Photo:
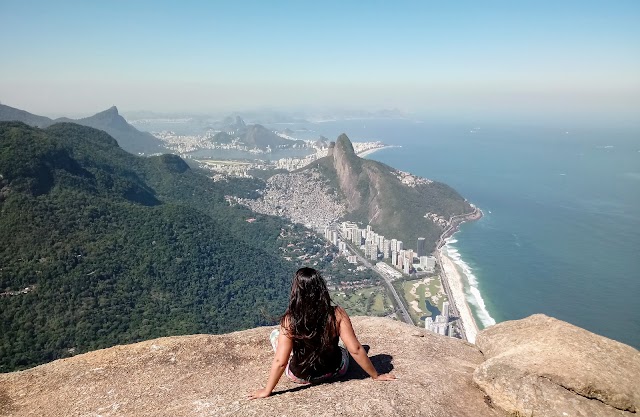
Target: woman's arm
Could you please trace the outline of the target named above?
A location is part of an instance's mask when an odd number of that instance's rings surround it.
[[[339,330],[339,335],[351,355],[361,368],[375,380],[380,381],[386,381],[396,379],[394,375],[390,374],[378,374],[377,370],[375,369],[368,356],[367,353],[358,340],[353,329],[349,316],[344,309],[338,306],[336,309],[336,319],[338,320]]]
[[[271,368],[266,387],[253,393],[249,397],[250,399],[263,398],[268,397],[272,392],[286,368],[292,349],[293,344],[291,339],[286,335],[286,331],[281,327],[278,338],[276,351],[272,363]]]

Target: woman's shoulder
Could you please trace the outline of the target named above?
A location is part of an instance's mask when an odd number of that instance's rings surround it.
[[[335,307],[334,305],[334,310],[336,318],[338,321],[346,317],[348,318],[348,315],[345,309],[338,305],[336,305]]]
[[[284,334],[289,335],[290,331],[290,323],[291,321],[289,315],[285,313],[281,318],[280,322],[280,326],[281,330]]]

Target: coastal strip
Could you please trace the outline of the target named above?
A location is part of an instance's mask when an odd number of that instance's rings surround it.
[[[358,155],[356,156],[363,158],[376,152],[383,149],[400,147],[401,146],[393,145],[385,145],[385,146],[369,149],[356,154]]]
[[[441,277],[444,289],[452,303],[454,307],[453,312],[460,320],[460,326],[462,338],[474,344],[479,329],[466,299],[464,289],[464,284],[461,276],[452,259],[447,256],[446,251],[444,247],[447,241],[458,229],[459,225],[467,221],[474,221],[482,218],[482,211],[475,207],[472,213],[452,217],[449,222],[449,226],[444,230],[437,244],[436,256],[441,267]]]
[[[474,343],[479,329],[472,314],[468,303],[466,300],[462,278],[456,267],[455,263],[447,256],[441,247],[438,257],[442,271],[442,280],[447,282],[446,287],[448,287],[449,297],[455,305],[461,324],[463,336],[469,342]]]

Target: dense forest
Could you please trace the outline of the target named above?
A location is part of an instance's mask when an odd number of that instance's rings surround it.
[[[251,196],[261,180],[215,183],[205,175],[189,168],[183,160],[174,155],[140,158],[123,151],[114,139],[102,131],[69,123],[56,124],[45,129],[34,128],[18,122],[2,122],[0,126],[0,296],[0,372],[12,371],[89,350],[161,336],[204,332],[208,333],[225,332],[271,323],[285,309],[292,272],[297,266],[282,259],[282,229],[288,226],[280,219],[256,214],[241,206],[229,206],[223,197],[228,194]]]

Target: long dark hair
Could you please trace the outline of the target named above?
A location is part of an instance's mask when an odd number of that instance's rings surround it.
[[[296,272],[292,284],[288,309],[282,317],[280,323],[293,341],[294,347],[294,355],[300,355],[301,360],[300,365],[303,369],[307,369],[321,358],[319,354],[324,350],[333,348],[332,343],[337,334],[335,311],[324,279],[316,269],[303,267]]]

